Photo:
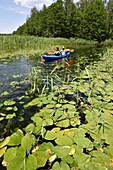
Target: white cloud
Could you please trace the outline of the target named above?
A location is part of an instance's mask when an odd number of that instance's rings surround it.
[[[31,8],[35,6],[38,8],[36,9],[42,9],[43,5],[45,4],[47,6],[51,5],[53,2],[52,0],[14,0],[14,1],[18,6],[20,2],[21,6],[29,8]]]

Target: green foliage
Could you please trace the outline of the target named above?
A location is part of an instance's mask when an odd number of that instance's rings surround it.
[[[2,165],[5,161],[8,170],[16,169],[19,170],[25,169],[34,170],[41,168],[42,169],[53,169],[51,170],[60,169],[67,169],[65,170],[74,169],[104,169],[112,170],[113,148],[113,139],[111,134],[113,134],[113,107],[112,103],[113,97],[113,66],[113,56],[109,52],[103,56],[102,60],[95,64],[89,65],[83,70],[79,71],[79,67],[76,71],[76,78],[72,77],[71,81],[67,81],[62,72],[68,73],[62,65],[53,70],[54,71],[50,74],[53,79],[53,82],[57,82],[56,77],[53,77],[56,73],[61,81],[52,86],[52,90],[48,91],[44,94],[38,95],[28,103],[26,107],[31,108],[35,106],[37,111],[35,113],[31,118],[31,122],[22,130],[19,129],[10,136],[6,138],[1,140],[0,147],[0,156],[4,158]],[[13,106],[8,100],[7,104]],[[40,107],[38,102],[43,103]],[[1,117],[5,114],[0,113]]]
[[[113,23],[112,22],[112,18],[113,12],[112,8],[112,4],[111,0],[107,5],[101,0],[95,0],[91,1],[87,0],[81,0],[75,4],[73,1],[69,0],[61,1],[63,0],[56,0],[58,1],[53,3],[48,7],[44,6],[42,10],[40,11],[37,10],[36,7],[32,8],[30,17],[28,18],[27,19],[26,23],[17,29],[18,30],[14,32],[14,34],[21,35],[37,35],[40,37],[64,37],[68,38],[72,37],[79,38],[84,38],[88,40],[97,40],[99,43],[104,40],[108,38],[112,38],[112,31],[113,33],[112,27]]]

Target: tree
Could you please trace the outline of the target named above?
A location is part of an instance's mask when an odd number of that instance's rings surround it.
[[[113,1],[109,0],[107,4],[107,22],[109,34],[109,38],[112,38],[113,40]]]
[[[107,29],[107,15],[106,10],[104,4],[105,3],[101,0],[92,0],[90,4],[88,5],[84,11],[84,15],[85,19],[84,18],[84,23],[83,28],[84,26],[83,33],[84,37],[82,38],[97,40],[99,42],[100,42],[106,39],[108,34]]]

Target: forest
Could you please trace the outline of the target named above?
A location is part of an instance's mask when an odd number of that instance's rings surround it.
[[[77,38],[81,38],[89,40],[95,40],[99,42],[101,42],[107,39],[113,39],[113,2],[110,0],[106,2],[107,1],[97,0],[79,0],[76,4],[71,0],[56,0],[58,1],[53,3],[48,7],[47,8],[44,4],[42,10],[38,11],[36,7],[33,7],[31,10],[30,16],[26,18],[26,22],[15,31],[14,30],[13,34],[20,35],[33,35],[41,37],[61,37],[68,38],[72,37]]]

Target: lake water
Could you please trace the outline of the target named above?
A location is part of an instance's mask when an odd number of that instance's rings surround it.
[[[13,129],[16,127],[21,126],[19,127],[27,125],[30,120],[30,117],[36,112],[35,108],[31,110],[29,108],[29,110],[24,107],[25,103],[29,102],[34,97],[31,93],[29,96],[29,90],[30,86],[27,80],[28,80],[28,76],[32,68],[36,67],[39,71],[39,78],[42,79],[48,75],[55,67],[56,65],[61,64],[65,64],[65,67],[68,62],[73,75],[75,71],[77,65],[79,62],[80,69],[85,69],[86,65],[88,65],[96,61],[101,60],[102,57],[105,51],[106,47],[100,46],[80,46],[72,47],[71,45],[70,49],[74,49],[74,53],[71,53],[70,57],[66,58],[66,63],[64,59],[45,63],[41,62],[41,60],[40,56],[36,56],[38,57],[34,59],[26,59],[23,55],[19,58],[14,58],[11,60],[5,59],[1,59],[0,62],[0,116],[0,135],[4,132],[2,131],[7,131],[7,130],[9,126]],[[16,102],[15,105],[16,107],[8,105],[4,105],[4,102],[8,100],[12,100]],[[7,115],[12,115],[10,114],[15,114],[16,116],[8,122],[10,116],[7,117]]]

